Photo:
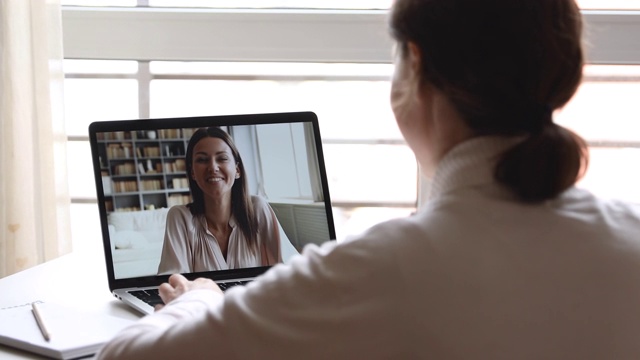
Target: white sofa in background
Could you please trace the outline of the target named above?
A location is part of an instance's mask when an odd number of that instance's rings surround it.
[[[157,209],[133,212],[114,212],[110,214],[108,219],[115,278],[123,278],[156,275],[162,248],[166,219],[168,208]]]
[[[109,215],[108,219],[115,278],[126,278],[155,275],[157,272],[162,249],[168,207],[158,209],[133,212],[114,212]],[[298,253],[287,237],[280,225],[281,249],[283,259],[286,263],[290,257]]]

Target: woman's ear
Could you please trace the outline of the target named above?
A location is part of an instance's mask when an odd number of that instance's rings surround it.
[[[416,80],[420,80],[421,75],[421,71],[422,57],[421,51],[415,43],[410,41],[407,45],[408,52],[407,57],[409,67],[411,71],[411,76]]]

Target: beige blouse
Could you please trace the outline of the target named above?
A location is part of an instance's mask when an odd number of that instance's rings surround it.
[[[243,233],[232,216],[228,224],[232,227],[227,252],[226,261],[216,239],[209,230],[204,216],[193,216],[186,205],[173,206],[167,214],[165,234],[158,274],[185,273],[244,268],[271,265],[282,261],[280,247],[280,238],[278,222],[276,216],[266,200],[257,196],[252,196],[254,210],[258,223],[258,243],[259,251],[251,251]]]

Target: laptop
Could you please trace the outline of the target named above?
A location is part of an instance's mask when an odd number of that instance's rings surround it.
[[[319,244],[336,239],[333,217],[317,116],[312,112],[276,113],[126,120],[93,122],[89,127],[89,133],[109,288],[114,296],[144,314],[152,313],[156,304],[161,303],[157,293],[158,286],[167,280],[170,274],[166,269],[176,269],[188,278],[206,277],[215,281],[223,290],[251,281],[277,263],[286,263],[310,243]],[[190,218],[193,199],[190,189],[190,176],[187,172],[187,151],[190,138],[208,128],[216,128],[228,135],[242,159],[245,187],[254,204],[262,204],[259,213],[275,216],[268,234],[263,236],[259,227],[256,244],[271,244],[256,247],[271,254],[244,258],[241,252],[232,254],[232,242],[247,242],[249,237],[231,233],[227,253],[222,255],[222,248],[211,245],[209,250],[219,262],[213,261],[203,252],[173,251],[190,247],[179,245],[198,237],[186,231],[177,236],[175,215],[171,215],[171,227],[166,227],[169,212],[182,214],[183,219]],[[216,239],[206,228],[206,222],[193,220],[191,228],[199,234],[207,234],[209,241]],[[232,202],[242,201],[239,196],[232,195]],[[189,265],[176,268],[176,263]]]

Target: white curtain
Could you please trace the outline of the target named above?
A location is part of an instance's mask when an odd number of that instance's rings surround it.
[[[66,139],[63,114],[62,27],[61,22],[61,10],[59,0],[0,0],[0,278],[70,252],[71,246],[69,200],[66,157]]]

